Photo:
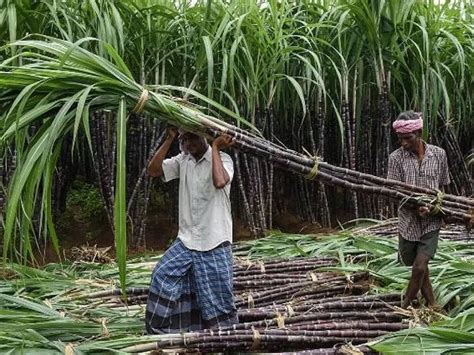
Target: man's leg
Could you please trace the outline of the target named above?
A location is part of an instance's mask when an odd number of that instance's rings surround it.
[[[423,235],[418,246],[418,252],[427,256],[431,259],[435,256],[438,243],[439,230],[435,230]],[[426,306],[430,307],[436,304],[435,298],[432,287],[429,277],[429,269],[427,264],[427,268],[424,277],[421,289],[421,292],[426,302]]]
[[[422,253],[418,253],[413,264],[412,269],[412,274],[408,286],[404,301],[402,307],[407,308],[416,297],[422,286],[425,278],[425,273],[429,278],[428,269],[428,263],[431,257]]]
[[[227,242],[212,250],[204,252],[193,252],[193,270],[196,277],[196,284],[198,296],[198,302],[205,324],[206,328],[211,328],[227,326],[238,323],[237,312],[235,307],[233,291],[233,260],[231,244]]]
[[[165,253],[161,259],[157,264],[153,272],[147,303],[145,319],[147,334],[178,332],[183,328],[187,328],[187,324],[188,313],[192,311],[191,306],[191,299],[189,281],[189,273],[192,262],[191,252],[189,251],[178,238],[169,249]]]
[[[434,293],[432,287],[429,277],[429,269],[428,265],[424,276],[424,277],[421,289],[421,292],[425,300],[428,307],[434,306],[436,304],[435,299]]]

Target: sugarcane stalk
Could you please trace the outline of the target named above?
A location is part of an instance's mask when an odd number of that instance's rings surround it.
[[[265,156],[269,161],[273,161],[286,169],[306,175],[312,171],[308,166],[314,166],[314,161],[298,154],[292,154],[290,150],[282,151],[270,146],[266,146],[257,139],[252,141],[247,138],[244,134],[240,134],[229,129],[226,132],[235,138],[237,142],[236,147],[243,149],[252,149],[255,154]],[[319,163],[320,168],[318,172],[319,177],[327,183],[343,187],[349,189],[369,193],[382,193],[398,200],[406,199],[407,197],[402,194],[397,191],[393,191],[382,187],[365,186],[360,184],[352,184],[325,173],[321,168],[326,167],[336,170],[340,169],[324,163]],[[450,209],[445,209],[445,212],[463,220],[471,218],[470,214],[464,213],[458,213]],[[465,199],[455,196],[447,196],[446,199],[452,199],[459,200],[474,205],[474,200],[465,198]],[[412,197],[408,197],[411,202],[421,206],[425,204],[419,203]],[[383,180],[385,182],[399,185],[399,182]],[[370,178],[367,173],[364,178]],[[360,177],[362,174],[358,172]]]
[[[242,199],[242,203],[244,210],[244,217],[245,215],[250,230],[252,235],[256,235],[255,225],[253,217],[247,197],[243,183],[242,172],[239,155],[237,151],[234,151],[234,156],[235,172],[239,189],[240,194]]]
[[[380,321],[382,320],[399,322],[403,319],[401,315],[391,312],[369,312],[350,311],[346,312],[316,312],[307,314],[291,316],[285,319],[285,324],[294,324],[307,321],[341,319],[347,319],[350,317],[362,320],[369,320]],[[277,318],[268,319],[257,321],[239,323],[231,326],[219,328],[222,330],[227,330],[250,329],[253,327],[268,327],[278,325]]]

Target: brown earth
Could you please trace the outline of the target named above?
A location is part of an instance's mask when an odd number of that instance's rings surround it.
[[[69,258],[71,253],[71,248],[86,245],[102,248],[114,245],[114,238],[108,222],[105,218],[101,220],[90,222],[70,215],[66,223],[62,222],[58,227],[58,235],[60,240],[61,250],[61,259]],[[145,252],[163,251],[168,247],[177,235],[178,228],[177,223],[168,216],[163,213],[158,213],[148,218],[146,230],[146,248],[139,249],[130,247],[128,251],[128,255],[134,255],[141,254]],[[286,213],[287,214],[275,216],[273,228],[274,229],[289,233],[301,233],[306,234],[326,232],[320,225],[309,223],[294,215]],[[241,220],[234,218],[234,242],[253,239],[255,238]],[[60,259],[49,244],[45,249],[45,255],[38,255],[38,261],[41,264],[60,261]],[[113,247],[110,253],[113,256]]]

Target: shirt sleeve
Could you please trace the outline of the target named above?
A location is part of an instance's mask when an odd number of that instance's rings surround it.
[[[441,162],[440,167],[441,165],[440,172],[440,177],[439,182],[440,186],[445,186],[450,184],[449,167],[447,159],[447,155],[445,151],[443,151],[443,153],[441,157]]]
[[[402,177],[400,165],[399,161],[394,155],[390,155],[389,158],[388,164],[387,179],[397,180],[398,181],[402,181]]]
[[[180,169],[181,161],[183,160],[184,154],[182,153],[171,158],[167,159],[164,160],[162,164],[163,176],[162,178],[164,182],[166,182],[179,178],[180,174]]]
[[[232,158],[227,154],[223,154],[221,151],[220,157],[224,167],[230,179],[228,183],[229,184],[231,183],[233,179],[234,169]]]

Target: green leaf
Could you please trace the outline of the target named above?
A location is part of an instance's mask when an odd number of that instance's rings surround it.
[[[115,237],[117,260],[119,268],[121,288],[124,295],[125,295],[126,285],[126,262],[127,240],[126,217],[126,131],[126,123],[127,119],[126,104],[124,97],[120,101],[117,116],[117,151],[116,155],[117,161],[117,167],[116,176],[114,217]]]

